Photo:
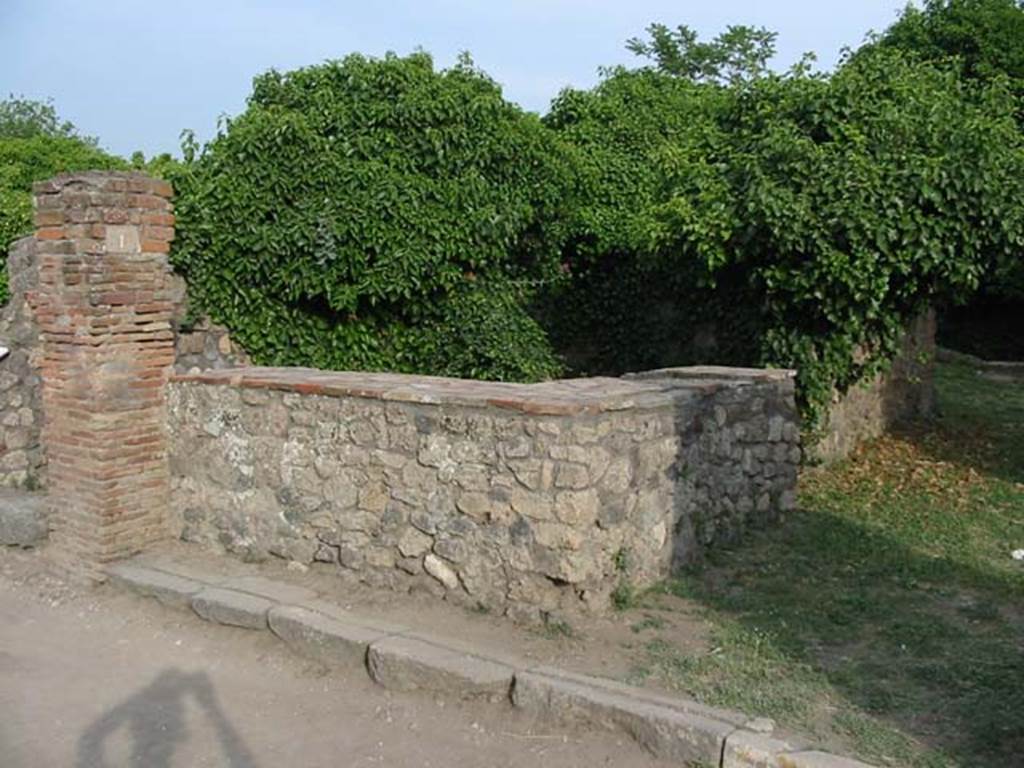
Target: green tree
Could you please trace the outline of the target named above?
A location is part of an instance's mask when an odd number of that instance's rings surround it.
[[[40,136],[54,138],[76,138],[92,146],[96,146],[98,142],[94,137],[81,136],[71,122],[59,119],[52,101],[41,102],[11,95],[6,100],[0,101],[0,139],[18,138],[27,139]]]
[[[12,97],[0,103],[0,252],[5,260],[9,245],[16,239],[32,232],[31,184],[64,172],[95,169],[117,169],[126,167],[124,161],[101,150],[94,138],[80,136],[72,124],[59,118],[52,104]],[[5,264],[0,273],[0,305],[8,299],[7,273]]]
[[[162,179],[168,179],[176,173],[181,171],[182,161],[176,158],[169,153],[162,153],[154,155],[147,159],[142,151],[136,151],[131,155],[130,164],[133,169],[143,172],[151,176]]]
[[[649,39],[633,38],[627,42],[627,48],[636,55],[650,59],[658,70],[666,74],[692,81],[733,85],[752,80],[765,74],[770,60],[774,57],[777,34],[762,27],[758,28],[742,25],[730,26],[710,42],[701,42],[698,33],[686,25],[680,25],[674,29],[658,23],[648,26]]]
[[[874,45],[900,49],[934,62],[953,57],[961,61],[963,74],[969,79],[990,80],[1003,76],[1009,77],[1018,96],[1024,94],[1024,4],[1015,0],[927,0],[922,8],[908,5],[897,21],[875,40]]]

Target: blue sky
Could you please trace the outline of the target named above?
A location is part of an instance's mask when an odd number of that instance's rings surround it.
[[[817,52],[820,66],[831,67],[843,46],[857,46],[869,29],[881,30],[894,20],[905,0],[703,0],[513,0],[363,0],[359,2],[316,0],[167,0],[0,0],[0,93],[53,99],[60,113],[86,133],[99,136],[104,147],[124,155],[140,148],[148,154],[178,150],[180,130],[190,127],[203,140],[214,134],[218,115],[241,112],[254,75],[271,68],[290,69],[355,52],[378,55],[390,50],[403,54],[420,47],[433,54],[438,65],[450,66],[460,51],[469,50],[477,64],[503,85],[506,97],[534,111],[544,112],[551,98],[565,86],[588,87],[598,80],[598,67],[634,61],[623,45],[654,20],[673,26],[683,22],[711,36],[730,23],[762,25],[779,32],[777,67],[785,68],[806,51]]]

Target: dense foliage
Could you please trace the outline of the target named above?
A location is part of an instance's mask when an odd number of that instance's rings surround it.
[[[0,254],[6,255],[11,242],[32,231],[31,186],[33,182],[47,179],[59,173],[79,170],[124,168],[125,162],[99,149],[95,138],[79,135],[71,123],[60,120],[51,104],[12,97],[0,102]],[[7,273],[4,267],[0,272],[0,305],[7,301]]]
[[[425,54],[374,60],[356,56],[284,74],[272,71],[257,78],[246,111],[228,125],[181,173],[171,175],[178,190],[179,237],[172,258],[190,281],[192,298],[217,321],[228,325],[258,362],[338,368],[379,369],[486,377],[534,379],[552,375],[559,369],[543,334],[525,310],[530,283],[556,279],[560,273],[559,252],[569,164],[539,120],[504,100],[497,85],[465,62],[439,73]]]
[[[927,0],[921,9],[909,4],[898,20],[872,45],[864,46],[866,51],[876,45],[912,53],[930,62],[955,57],[961,62],[963,75],[969,79],[990,80],[1005,76],[1019,95],[1024,95],[1024,4],[1016,0]]]
[[[732,203],[722,164],[725,142],[719,123],[731,92],[651,70],[617,69],[592,91],[564,91],[544,120],[574,150],[581,188],[570,221],[570,237],[564,250],[573,280],[549,293],[542,311],[555,343],[577,373],[615,373],[685,362],[713,354],[717,362],[747,362],[757,354],[750,333],[712,341],[713,325],[746,288],[725,264],[723,249]],[[758,321],[745,302],[739,302],[732,319],[734,328]],[[681,236],[677,251],[670,253],[660,246],[667,226]],[[698,205],[700,220],[683,221],[685,206]],[[670,200],[670,187],[675,179],[690,189]]]
[[[871,44],[861,50],[868,51],[877,46],[892,48],[928,61],[956,60],[963,78],[985,82],[1004,79],[1018,99],[1024,99],[1024,4],[1018,0],[927,0],[921,9],[909,5],[899,19]],[[1001,262],[985,279],[982,286],[983,301],[1004,302],[1008,300],[1024,303],[1024,252],[1014,260]],[[1024,130],[1024,101],[1018,107],[1018,122]],[[981,304],[978,311],[985,311]]]
[[[988,269],[1014,257],[1024,238],[1024,212],[1021,208],[1024,152],[1013,117],[1015,101],[1002,85],[964,82],[955,70],[909,61],[897,52],[876,51],[845,64],[832,76],[810,75],[803,68],[727,88],[654,70],[616,71],[593,92],[567,92],[555,103],[547,122],[581,152],[585,184],[568,247],[574,272],[581,276],[565,298],[579,314],[569,323],[553,323],[555,337],[590,370],[704,359],[797,367],[800,389],[812,426],[834,389],[843,390],[885,365],[906,322],[930,302],[971,292]],[[609,342],[595,350],[592,339]]]

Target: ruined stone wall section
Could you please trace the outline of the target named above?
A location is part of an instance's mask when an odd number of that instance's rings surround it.
[[[240,345],[233,340],[228,329],[204,319],[194,324],[179,325],[176,329],[174,370],[179,373],[192,373],[207,370],[219,370],[224,368],[245,366],[250,364],[249,356]]]
[[[249,368],[174,378],[170,393],[172,513],[184,539],[250,559],[278,557],[306,565],[317,563],[368,583],[395,589],[422,588],[452,600],[522,617],[607,609],[614,589],[645,587],[669,575],[673,565],[694,559],[702,548],[735,538],[747,527],[767,522],[792,505],[799,449],[790,375],[757,372],[685,378],[685,369],[632,380],[596,379],[516,385],[388,375]]]
[[[827,422],[820,436],[808,450],[812,459],[830,465],[848,456],[862,443],[882,436],[898,424],[932,415],[935,405],[934,366],[936,357],[936,314],[930,311],[912,321],[902,339],[900,351],[888,370],[871,381],[854,387],[842,396],[836,393],[827,416]]]
[[[0,343],[11,351],[0,363],[0,486],[34,489],[44,485],[45,461],[40,439],[42,420],[41,392],[39,370],[40,347],[38,327],[24,296],[38,286],[38,268],[34,238],[28,237],[15,242],[8,253],[8,270],[11,300],[0,310]]]

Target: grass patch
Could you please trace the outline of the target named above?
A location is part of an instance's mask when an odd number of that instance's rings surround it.
[[[873,443],[836,468],[806,471],[801,479],[800,510],[778,529],[757,536],[733,550],[718,552],[699,570],[665,584],[664,589],[698,604],[712,628],[712,651],[699,656],[684,655],[662,634],[647,642],[632,676],[693,694],[708,703],[739,708],[807,732],[828,747],[853,753],[876,764],[920,768],[1017,764],[1024,751],[1024,567],[1009,556],[1012,549],[1024,547],[1024,385],[984,380],[968,367],[943,366],[938,370],[939,419]]]
[[[638,634],[650,630],[660,630],[666,628],[666,621],[661,617],[650,614],[644,614],[642,619],[632,624],[630,628],[633,633]]]
[[[542,617],[543,621],[540,632],[546,637],[550,639],[563,638],[575,638],[576,634],[571,625],[566,621],[550,614],[544,613]]]

